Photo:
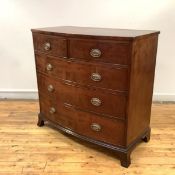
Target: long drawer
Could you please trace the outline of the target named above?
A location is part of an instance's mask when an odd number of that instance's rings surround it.
[[[39,93],[48,96],[48,97],[66,105],[70,105],[74,106],[78,109],[95,113],[106,116],[120,118],[124,118],[125,116],[126,101],[126,97],[124,93],[120,93],[114,94],[107,92],[109,91],[102,90],[98,88],[89,88],[78,86],[76,86],[72,84],[65,83],[65,81],[57,81],[51,77],[45,76],[41,75],[43,74],[37,73],[38,79],[38,83]]]
[[[90,137],[90,138],[109,143],[114,145],[123,146],[124,144],[124,122],[116,119],[112,119],[98,116],[98,115],[88,113],[83,111],[77,110],[74,107],[70,106],[65,106],[56,101],[49,99],[51,100],[46,100],[45,96],[40,95],[40,109],[43,116],[44,116],[53,122],[58,124],[82,135]]]
[[[69,61],[68,59],[64,59],[51,57],[44,55],[36,54],[36,67],[38,71],[43,72],[54,77],[80,84],[88,86],[88,85],[93,86],[109,89],[121,91],[127,91],[128,89],[128,68],[126,67],[112,66],[100,64],[96,64],[83,62],[79,61]]]

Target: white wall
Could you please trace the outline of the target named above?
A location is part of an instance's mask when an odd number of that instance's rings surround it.
[[[174,42],[175,36],[175,0],[0,0],[0,61],[1,65],[0,70],[0,98],[36,98],[36,89],[37,89],[35,72],[33,48],[32,43],[32,36],[30,30],[32,28],[45,27],[50,26],[69,25],[101,27],[120,28],[143,29],[153,29],[161,31],[158,50],[156,72],[154,94],[154,99],[167,100],[175,100],[175,46]]]

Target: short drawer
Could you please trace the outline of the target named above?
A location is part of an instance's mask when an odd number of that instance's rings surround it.
[[[45,56],[36,54],[36,67],[39,72],[43,72],[54,77],[55,77],[68,81],[82,85],[99,87],[109,89],[121,91],[127,91],[128,89],[128,68],[126,67],[112,66],[107,66],[99,64],[94,63],[89,63],[77,61],[69,61],[62,59]],[[47,70],[49,65],[51,66],[51,69]]]
[[[130,62],[129,56],[131,51],[129,42],[119,41],[100,41],[96,40],[76,39],[70,39],[69,44],[69,53],[71,58],[75,58],[82,59],[87,61],[104,62],[116,64],[128,65]]]
[[[114,94],[107,92],[109,91],[98,89],[100,88],[88,88],[80,86],[76,86],[72,84],[65,83],[64,81],[57,81],[49,77],[44,76],[38,73],[38,83],[39,93],[42,95],[46,95],[50,98],[56,98],[57,101],[64,104],[65,105],[70,105],[74,106],[78,109],[95,113],[106,116],[120,118],[125,118],[126,98],[125,93],[118,93]]]
[[[36,51],[42,52],[49,55],[63,57],[67,57],[67,40],[64,38],[55,36],[45,35],[41,34],[33,33],[33,37],[34,49]]]
[[[56,123],[75,132],[90,138],[94,139],[108,143],[115,145],[122,146],[124,146],[124,130],[125,124],[124,122],[119,120],[102,117],[94,114],[90,114],[90,113],[78,110],[71,106],[64,106],[54,101],[53,102],[49,101],[45,101],[45,99],[42,95],[40,98],[40,103],[41,113],[47,118],[55,123]]]

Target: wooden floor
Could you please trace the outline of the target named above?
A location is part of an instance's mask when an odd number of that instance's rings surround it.
[[[71,136],[66,135],[53,128],[52,129],[49,124],[41,128],[36,126],[38,109],[38,102],[34,101],[0,101],[0,175],[18,175],[22,174],[27,175],[94,175],[98,174],[105,175],[134,175],[132,174],[141,175],[175,175],[175,104],[153,104],[152,117],[151,121],[152,133],[151,139],[149,143],[140,143],[131,155],[132,163],[128,169],[121,167],[118,159],[114,156],[112,152],[108,153],[105,149],[99,147],[85,142],[80,141]]]

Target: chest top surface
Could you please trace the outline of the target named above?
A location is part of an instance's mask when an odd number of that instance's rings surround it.
[[[103,38],[107,37],[114,38],[118,38],[130,40],[140,37],[141,37],[154,34],[158,34],[160,33],[159,31],[145,30],[141,30],[125,29],[121,29],[103,28],[83,27],[65,26],[60,26],[56,27],[52,27],[42,28],[32,29],[32,32],[35,32],[43,34],[48,34],[66,36],[84,36],[89,37],[87,36],[96,37],[103,37]]]

